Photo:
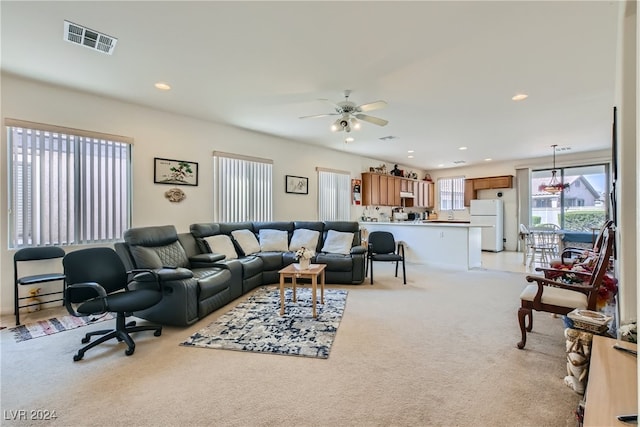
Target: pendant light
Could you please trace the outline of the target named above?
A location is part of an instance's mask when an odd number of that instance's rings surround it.
[[[544,191],[548,193],[555,194],[562,192],[564,189],[569,188],[569,184],[567,183],[564,184],[559,181],[556,175],[557,174],[555,156],[557,144],[552,145],[553,151],[553,168],[551,172],[552,176],[548,184],[541,184],[538,189],[540,191]]]

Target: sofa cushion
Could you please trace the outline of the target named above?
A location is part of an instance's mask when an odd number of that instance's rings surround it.
[[[288,250],[294,252],[304,247],[304,248],[313,250],[315,253],[320,233],[320,232],[315,230],[303,229],[295,229],[293,234]]]
[[[225,259],[229,260],[238,258],[238,256],[233,243],[230,237],[226,235],[218,235],[206,237],[202,239],[205,244],[208,248],[208,252],[215,253],[219,253],[225,255]]]
[[[353,268],[353,260],[351,256],[347,255],[332,253],[321,253],[316,256],[316,262],[319,264],[327,264],[326,270],[334,272],[351,272]]]
[[[231,231],[231,234],[245,255],[248,255],[260,252],[260,245],[254,233],[251,230],[243,229]]]
[[[278,270],[283,268],[283,252],[261,252],[255,255],[261,259],[262,259],[263,263],[263,271],[267,271]]]
[[[287,231],[282,230],[268,229],[259,229],[259,243],[261,252],[275,251],[284,252],[288,250],[288,236]]]
[[[327,233],[327,237],[321,252],[334,253],[346,255],[350,254],[351,249],[353,241],[354,233],[348,232],[341,232],[333,230],[329,230]]]
[[[131,246],[131,253],[136,263],[137,268],[160,268],[164,266],[189,268],[189,261],[183,248],[177,240],[172,243],[167,245],[155,247]]]

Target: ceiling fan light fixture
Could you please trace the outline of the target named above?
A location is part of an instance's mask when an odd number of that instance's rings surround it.
[[[359,121],[354,117],[353,117],[350,119],[353,129],[358,130],[361,128],[361,125]]]

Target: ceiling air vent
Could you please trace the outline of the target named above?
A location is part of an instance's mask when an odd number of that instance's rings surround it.
[[[90,29],[65,20],[64,23],[64,40],[76,44],[107,54],[111,55],[117,42],[116,38],[106,35]]]

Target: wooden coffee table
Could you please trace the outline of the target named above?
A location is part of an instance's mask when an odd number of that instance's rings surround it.
[[[320,277],[321,303],[324,304],[325,269],[327,265],[323,264],[311,264],[309,269],[304,270],[300,269],[300,264],[291,264],[277,272],[280,274],[280,315],[284,315],[285,307],[285,302],[284,287],[286,278],[291,278],[293,293],[293,302],[297,302],[296,293],[297,278],[311,278],[312,284],[312,313],[314,318],[317,318],[316,303],[318,276]]]

